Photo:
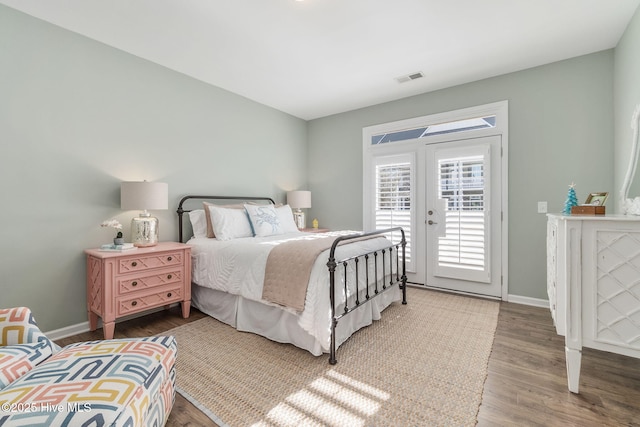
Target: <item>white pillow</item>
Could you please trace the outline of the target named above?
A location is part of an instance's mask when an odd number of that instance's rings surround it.
[[[293,213],[289,205],[283,205],[275,209],[278,217],[280,221],[283,233],[299,232],[293,216]]]
[[[246,210],[238,209],[225,208],[213,206],[209,206],[210,217],[213,228],[215,231],[215,238],[219,240],[229,240],[242,237],[252,237],[253,234]]]
[[[273,205],[251,205],[245,204],[245,209],[253,226],[253,230],[256,236],[260,237],[283,234],[283,231],[280,220]]]
[[[205,213],[203,208],[198,210],[193,210],[188,212],[191,225],[194,237],[198,238],[199,237],[207,237],[207,227]]]

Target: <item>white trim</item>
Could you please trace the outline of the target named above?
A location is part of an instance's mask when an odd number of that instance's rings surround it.
[[[510,294],[507,299],[501,301],[517,304],[548,309],[549,309],[549,301],[545,299],[534,298],[530,297]],[[419,289],[424,289],[439,292],[450,293],[486,299],[493,300],[499,300],[496,298],[483,295],[478,295],[476,294],[433,287],[408,282],[406,286]]]
[[[417,155],[416,183],[423,182],[424,174],[423,156],[418,155],[426,144],[433,144],[451,140],[452,136],[457,140],[487,136],[500,135],[502,147],[501,163],[502,211],[501,234],[502,256],[501,269],[502,283],[501,296],[502,300],[508,300],[508,225],[509,221],[508,208],[509,204],[508,193],[508,152],[509,141],[508,122],[508,100],[498,102],[402,120],[369,126],[363,128],[363,225],[370,224],[371,202],[371,170],[374,157],[379,156],[413,152]],[[371,145],[371,137],[377,134],[421,127],[426,125],[430,125],[489,115],[496,115],[496,124],[495,128],[490,128],[440,135],[436,135],[384,144]],[[412,231],[414,244],[413,251],[415,261],[424,255],[422,245],[418,245],[418,236],[424,235],[424,223],[421,219],[426,215],[420,203],[416,198],[416,228]],[[419,262],[415,262],[415,267],[417,272],[415,281],[424,280],[425,273]],[[417,190],[416,197],[421,198]]]
[[[54,341],[90,331],[89,322],[86,321],[65,327],[46,332],[43,333],[51,340]],[[157,308],[148,310],[143,312],[125,316],[116,320],[116,324],[125,321],[130,320],[164,310],[164,307],[157,307]],[[102,319],[98,319],[97,329],[102,328]],[[178,305],[181,303],[175,303],[170,305],[173,307]]]
[[[509,293],[507,302],[514,303],[524,305],[544,308],[549,309],[549,301],[544,299],[535,298],[510,294]]]
[[[508,123],[503,122],[505,117],[501,116],[508,111],[508,100],[493,103],[423,116],[370,126],[363,128],[364,143],[370,147],[379,148],[391,145],[395,146],[418,140],[422,143],[436,143],[451,140],[453,134],[436,135],[428,136],[411,140],[375,145],[371,145],[371,140],[372,136],[384,133],[389,133],[432,125],[484,116],[496,115],[496,126],[492,128],[488,128],[470,131],[463,131],[456,133],[454,139],[464,139],[469,135],[479,133],[485,135],[494,135],[500,133],[498,130],[506,129]]]
[[[72,325],[58,329],[50,331],[44,333],[50,340],[54,341],[89,331],[89,321],[84,322]]]

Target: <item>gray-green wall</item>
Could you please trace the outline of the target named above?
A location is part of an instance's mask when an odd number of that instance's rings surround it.
[[[545,216],[536,213],[537,201],[547,200],[551,212],[562,210],[569,183],[576,182],[579,199],[596,190],[617,194],[628,158],[630,112],[640,100],[640,60],[640,19],[637,12],[618,47],[611,50],[350,112],[306,122],[41,21],[0,5],[0,185],[2,201],[0,212],[0,307],[31,306],[45,331],[86,322],[84,249],[110,241],[112,231],[99,228],[100,221],[116,217],[126,226],[135,212],[122,212],[119,207],[119,182],[145,179],[169,183],[171,210],[154,212],[161,220],[161,240],[177,239],[175,204],[186,193],[219,193],[272,196],[283,202],[285,190],[300,188],[313,190],[313,206],[308,216],[317,217],[324,228],[362,228],[362,127],[503,100],[509,100],[509,294],[545,299]]]
[[[86,322],[84,249],[107,243],[113,236],[112,230],[99,227],[103,219],[118,218],[125,226],[125,238],[129,235],[130,220],[138,212],[121,212],[119,205],[119,187],[122,180],[146,180],[168,182],[170,210],[153,212],[160,220],[160,240],[177,240],[176,209],[180,197],[189,193],[252,195],[269,195],[283,202],[285,190],[306,187],[306,122],[41,21],[4,6],[0,6],[0,278],[0,307],[26,305],[33,310],[40,325],[46,331]]]
[[[570,183],[575,182],[579,199],[583,200],[592,191],[613,191],[613,52],[609,50],[552,64],[315,120],[309,122],[309,166],[308,183],[313,195],[313,214],[324,227],[362,228],[362,127],[504,100],[509,100],[509,294],[546,300],[546,216],[537,213],[537,201],[548,201],[549,212],[561,212]]]
[[[629,162],[631,150],[632,138],[631,118],[636,105],[640,105],[640,9],[638,9],[633,17],[615,50],[614,110],[615,114],[615,166],[614,170],[615,178],[615,198],[617,207],[622,186]],[[640,172],[637,172],[629,192],[629,198],[640,197]]]

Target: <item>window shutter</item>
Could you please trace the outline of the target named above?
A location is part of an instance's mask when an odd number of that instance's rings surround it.
[[[483,156],[470,157],[444,160],[439,162],[440,174],[439,188],[440,192],[440,198],[447,199],[446,224],[446,236],[439,239],[439,265],[476,270],[485,270],[485,211],[484,160]]]
[[[406,250],[406,262],[411,263],[411,243],[412,207],[413,203],[412,196],[412,180],[413,168],[411,162],[396,162],[398,163],[376,164],[375,215],[375,229],[383,229],[401,226],[404,230],[407,243]],[[391,239],[394,243],[399,242],[401,237],[400,233],[392,233]]]

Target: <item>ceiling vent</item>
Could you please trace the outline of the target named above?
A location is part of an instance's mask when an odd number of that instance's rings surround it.
[[[403,76],[397,77],[396,79],[399,83],[403,83],[418,79],[424,77],[424,74],[421,72],[416,72],[411,74]]]

